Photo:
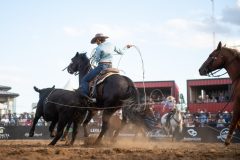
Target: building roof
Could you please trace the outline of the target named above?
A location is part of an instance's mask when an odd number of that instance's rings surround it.
[[[232,83],[231,79],[229,78],[214,78],[210,79],[197,79],[187,80],[187,86],[200,86],[215,85],[230,84]]]
[[[2,90],[6,91],[11,89],[11,87],[0,85],[0,90]]]
[[[138,88],[142,88],[144,87],[149,88],[164,87],[174,87],[172,86],[176,85],[175,81],[145,81],[144,83],[142,82],[134,82],[135,86]]]
[[[2,90],[0,90],[0,96],[4,96],[15,97],[19,96],[19,94],[6,91]]]

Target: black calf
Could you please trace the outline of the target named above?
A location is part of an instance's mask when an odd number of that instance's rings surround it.
[[[85,100],[80,99],[79,95],[73,91],[71,91],[60,89],[49,88],[41,89],[41,90],[35,87],[34,86],[35,91],[39,92],[39,100],[37,105],[37,109],[35,115],[34,121],[31,129],[30,130],[29,136],[33,136],[34,134],[35,126],[39,118],[42,116],[45,121],[50,121],[52,122],[49,128],[50,133],[51,131],[51,136],[55,137],[49,145],[55,145],[62,135],[65,127],[68,123],[73,123],[73,127],[72,138],[70,143],[71,145],[73,144],[76,137],[78,128],[78,124],[83,120],[87,111],[88,110],[80,107],[83,106],[87,106]],[[58,123],[56,135],[52,133],[57,122]]]

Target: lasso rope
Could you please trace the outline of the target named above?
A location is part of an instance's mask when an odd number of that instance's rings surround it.
[[[143,80],[143,83],[142,81],[144,93],[144,98],[145,108],[147,104],[146,96],[147,98],[146,94],[145,83],[145,79],[144,81],[145,77],[145,74],[144,63],[140,49],[135,45],[132,45],[132,47],[134,47],[136,49],[140,56],[142,65],[142,70],[143,76],[142,74],[143,78],[142,76]],[[123,55],[122,54],[118,62],[117,68],[118,68]]]
[[[133,45],[134,48],[136,49],[140,56],[142,64],[143,78],[142,76],[143,80],[143,83],[142,81],[144,93],[144,97],[145,107],[147,105],[146,94],[145,83],[145,79],[144,81],[145,77],[144,63],[141,52],[139,48],[137,46]]]
[[[87,106],[84,107],[80,106],[71,105],[60,103],[53,101],[48,100],[51,95],[55,90],[56,92],[56,89],[53,89],[49,94],[45,100],[44,102],[45,104],[50,103],[63,106],[68,107],[82,109],[91,109],[102,110],[109,109],[120,108],[118,109],[122,108],[122,106],[128,107],[135,106],[141,106],[141,104],[133,104],[133,103],[129,105],[115,106],[103,107]]]

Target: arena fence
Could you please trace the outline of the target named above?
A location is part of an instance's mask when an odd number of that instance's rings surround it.
[[[202,142],[223,142],[226,138],[228,132],[228,128],[225,127],[221,128],[214,127],[208,126],[204,126],[206,127],[184,127],[183,130],[182,134],[178,134],[176,137],[177,140],[185,141]],[[28,137],[30,129],[30,126],[0,126],[0,140],[7,140],[28,139],[50,139],[48,128],[47,126],[40,126],[36,127],[34,137]],[[148,138],[160,140],[163,139],[170,138],[171,136],[170,137],[164,134],[164,132],[159,130],[156,130],[147,135],[150,137]],[[124,129],[120,134],[120,136],[126,137],[135,136],[134,132],[131,132],[131,130],[126,130]],[[90,126],[88,131],[92,134],[96,134],[97,135],[100,131],[100,127],[98,126]],[[240,132],[236,130],[233,137],[232,142],[235,143],[240,143]],[[78,137],[83,137],[83,132],[82,126],[79,131],[79,133]]]

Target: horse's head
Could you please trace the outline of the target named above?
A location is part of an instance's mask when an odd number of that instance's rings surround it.
[[[212,72],[218,69],[220,69],[224,68],[226,62],[226,58],[224,57],[223,53],[226,48],[224,47],[222,47],[222,43],[220,42],[219,41],[218,47],[211,53],[207,59],[202,65],[199,70],[200,75],[207,75]]]
[[[67,70],[70,74],[79,73],[80,76],[82,76],[86,74],[90,69],[91,67],[90,60],[87,58],[86,53],[79,53],[77,52],[75,56],[71,59],[71,63],[68,65]]]

